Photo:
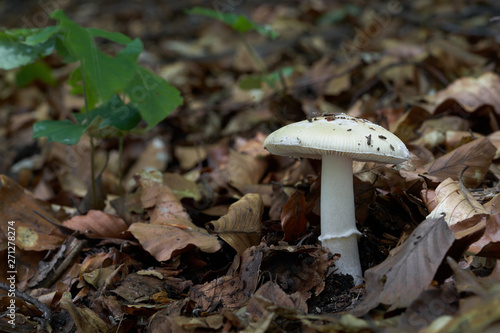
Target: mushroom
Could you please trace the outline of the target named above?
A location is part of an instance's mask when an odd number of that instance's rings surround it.
[[[336,261],[337,272],[352,275],[356,286],[362,282],[362,273],[359,257],[357,241],[360,234],[356,227],[354,202],[352,161],[370,161],[388,164],[397,164],[409,159],[409,153],[403,142],[396,136],[381,126],[372,123],[364,119],[360,119],[344,114],[338,114],[334,116],[323,116],[290,124],[279,129],[269,135],[264,142],[264,146],[271,154],[301,158],[322,159],[321,186],[321,234],[319,238],[323,245],[333,253],[341,254],[340,259]]]

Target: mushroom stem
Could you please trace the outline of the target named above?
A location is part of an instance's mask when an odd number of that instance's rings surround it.
[[[362,275],[357,240],[360,233],[356,228],[354,200],[353,185],[352,159],[336,155],[323,155],[322,160],[321,189],[321,235],[319,239],[333,254],[337,253],[341,254],[341,258],[335,262],[337,269],[336,273],[349,274],[353,276],[355,285],[362,284]]]

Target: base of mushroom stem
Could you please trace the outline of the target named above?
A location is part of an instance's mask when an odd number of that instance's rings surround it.
[[[328,248],[332,254],[340,253],[341,257],[335,262],[335,267],[331,268],[330,273],[335,270],[335,273],[348,274],[353,276],[355,286],[362,284],[363,282],[361,266],[359,258],[358,243],[357,241],[358,237],[357,233],[347,237],[323,239],[322,242],[323,247]]]

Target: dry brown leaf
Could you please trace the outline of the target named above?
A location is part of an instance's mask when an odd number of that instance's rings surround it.
[[[226,178],[226,182],[233,186],[239,190],[244,189],[245,186],[255,184],[259,182],[267,168],[267,164],[261,159],[255,158],[251,156],[239,153],[230,149],[228,162],[222,170],[222,176]]]
[[[437,218],[444,216],[445,221],[450,225],[456,224],[458,222],[479,214],[488,214],[488,211],[472,196],[468,190],[457,181],[453,181],[450,177],[441,183],[435,190],[435,201],[437,205],[427,217],[428,219],[433,218]]]
[[[190,299],[194,300],[199,307],[204,311],[213,310],[221,301],[225,308],[233,310],[238,308],[247,302],[251,295],[255,292],[259,279],[259,274],[254,274],[260,270],[262,260],[264,255],[263,251],[266,246],[263,244],[249,248],[240,255],[235,256],[232,267],[240,267],[234,271],[230,270],[228,274],[202,285],[193,286],[190,291]]]
[[[367,295],[364,301],[351,312],[355,315],[362,315],[382,303],[390,306],[390,309],[394,309],[408,307],[419,295],[423,291],[428,288],[445,255],[456,239],[443,218],[438,219],[428,219],[424,221],[414,230],[410,236],[401,246],[394,256],[388,258],[380,264],[366,271],[365,275]]]
[[[436,182],[441,182],[447,178],[451,178],[457,181],[461,172],[467,167],[467,169],[463,175],[462,180],[466,187],[477,187],[483,180],[496,152],[496,148],[485,138],[483,137],[466,144],[439,158],[433,162],[426,165],[426,169],[428,173],[427,177]]]
[[[305,234],[308,222],[305,215],[305,196],[303,192],[299,190],[295,190],[290,196],[287,201],[283,207],[281,214],[281,223],[284,234],[283,241],[289,242],[291,241],[295,241]]]
[[[15,228],[16,234],[16,240],[15,245],[22,249],[33,251],[51,250],[56,248],[61,245],[66,237],[60,233],[56,227],[34,212],[35,211],[54,222],[59,223],[49,210],[38,201],[27,191],[19,186],[16,182],[4,175],[0,175],[0,218],[2,222],[0,225],[0,250],[7,249],[7,235],[14,230],[9,228]],[[14,221],[10,225],[8,221]]]
[[[173,257],[196,247],[200,248],[201,251],[211,253],[218,251],[221,246],[216,236],[211,235],[205,230],[197,227],[193,228],[180,225],[160,225],[141,223],[135,223],[130,226],[129,230],[139,241],[143,248],[156,258],[159,261],[166,261]]]
[[[259,244],[261,231],[261,221],[264,208],[263,202],[259,194],[255,194],[251,193],[246,195],[229,207],[228,213],[216,221],[209,222],[207,225],[213,233],[215,233],[225,241],[240,254],[248,248]]]
[[[469,247],[467,251],[479,256],[500,259],[500,214],[497,214],[486,217],[485,230],[483,236]]]
[[[124,238],[122,233],[128,229],[128,225],[118,216],[112,215],[96,210],[91,210],[85,215],[76,216],[62,223],[65,226],[74,230],[77,230],[83,234],[90,238]]]
[[[459,78],[435,95],[427,99],[436,106],[448,99],[454,99],[468,111],[471,112],[475,110],[479,107],[488,104],[494,107],[497,113],[500,112],[500,78],[497,74],[490,72],[486,72],[477,78],[467,77]]]
[[[163,175],[158,171],[150,171],[148,172],[143,170],[135,176],[140,186],[141,194],[141,199],[144,208],[150,210],[150,219],[152,224],[158,224],[183,225],[195,229],[197,228],[191,221],[182,204],[171,189],[164,184]]]
[[[163,176],[164,182],[173,192],[179,200],[185,198],[191,198],[196,201],[201,200],[201,195],[198,187],[195,182],[188,179],[183,176],[176,173],[164,173]]]
[[[282,185],[274,183],[276,184],[272,184],[272,191],[273,189],[271,205],[269,212],[269,216],[271,220],[280,220],[282,212],[283,207],[288,200],[289,196]]]
[[[192,168],[202,161],[207,157],[207,153],[206,149],[200,146],[175,146],[174,154],[183,170],[188,170]]]
[[[405,113],[391,126],[390,130],[398,137],[404,142],[408,142],[416,138],[419,135],[415,132],[421,125],[424,121],[430,117],[430,114],[426,110],[422,108],[417,106],[413,106],[409,111]]]
[[[100,318],[95,312],[88,308],[84,306],[82,307],[78,307],[73,304],[71,300],[72,298],[71,293],[65,292],[62,297],[59,303],[60,307],[68,311],[76,326],[79,332],[89,332],[104,333],[108,332],[108,326],[105,321]]]
[[[252,316],[262,317],[263,312],[261,308],[260,309],[259,303],[256,299],[257,296],[263,297],[274,303],[275,305],[287,307],[294,308],[304,313],[308,312],[307,311],[307,305],[303,304],[297,304],[302,306],[299,309],[294,302],[291,296],[283,291],[278,284],[271,281],[268,281],[258,289],[248,303],[247,312]]]

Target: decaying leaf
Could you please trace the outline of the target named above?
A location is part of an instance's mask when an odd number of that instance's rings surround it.
[[[263,251],[265,245],[262,244],[257,246],[249,248],[242,253],[240,258],[238,254],[233,261],[233,267],[240,267],[237,271],[231,272],[227,275],[223,276],[205,284],[193,286],[190,292],[190,298],[194,300],[202,310],[212,312],[219,306],[223,304],[225,308],[233,309],[237,308],[246,302],[255,291],[260,274],[256,274],[260,268],[264,254]]]
[[[481,238],[469,246],[468,251],[470,253],[479,256],[500,259],[500,214],[498,213],[494,215],[485,215],[477,222],[467,220],[460,222],[453,226],[452,231],[457,234],[471,233],[483,229],[485,230]]]
[[[295,190],[290,196],[287,201],[283,207],[281,214],[281,223],[284,234],[283,240],[288,242],[295,241],[306,232],[307,224],[308,222],[305,215],[305,196],[303,192],[299,190]]]
[[[122,233],[128,229],[128,226],[120,217],[108,214],[101,211],[91,210],[85,215],[76,216],[62,223],[65,226],[74,230],[77,230],[83,234],[90,238],[122,238],[123,234]]]
[[[165,184],[172,190],[179,200],[186,198],[191,198],[196,201],[201,200],[201,195],[199,190],[195,182],[187,179],[183,176],[176,173],[164,173],[163,176]]]
[[[462,177],[463,184],[467,187],[477,187],[483,180],[496,152],[496,148],[485,138],[483,137],[466,144],[439,158],[425,167],[429,175],[425,175],[434,181],[441,182],[447,178],[451,178],[457,180],[461,172],[468,166]]]
[[[183,225],[163,225],[140,223],[135,223],[130,226],[129,230],[145,249],[159,261],[164,261],[191,249],[196,246],[205,252],[212,253],[218,251],[221,247],[217,237],[209,234],[206,230],[195,226],[191,227]]]
[[[182,204],[171,189],[166,185],[164,184],[163,175],[158,171],[148,171],[142,170],[136,177],[140,187],[141,193],[141,199],[144,207],[150,211],[150,219],[152,224],[164,224],[185,225],[189,227],[197,228],[191,221]]]
[[[77,327],[78,331],[83,332],[91,332],[104,333],[108,332],[108,324],[98,316],[95,312],[88,308],[84,306],[79,307],[75,306],[71,300],[72,298],[71,293],[65,292],[62,297],[60,301],[60,307],[68,311],[74,322]]]
[[[445,101],[445,100],[453,98],[470,112],[483,105],[488,104],[494,107],[497,111],[500,111],[500,77],[495,73],[487,72],[476,78],[470,77],[465,77],[457,79],[450,85],[433,96],[427,99],[437,106]]]
[[[259,244],[261,231],[261,221],[264,208],[263,202],[259,194],[250,193],[246,195],[229,207],[228,213],[216,221],[213,221],[207,224],[211,232],[215,233],[225,241],[240,254],[248,248]]]
[[[468,190],[457,181],[453,181],[451,178],[447,178],[435,189],[435,200],[437,205],[427,217],[428,219],[433,218],[437,218],[444,216],[445,221],[450,225],[456,224],[458,222],[478,214],[488,214],[488,211],[472,196]]]
[[[361,315],[380,304],[390,305],[391,309],[403,308],[409,306],[418,296],[421,292],[429,287],[438,268],[455,239],[452,233],[443,218],[437,219],[428,219],[422,222],[402,245],[394,256],[388,258],[380,264],[366,271],[365,275],[367,295],[364,301],[351,312],[355,315]]]
[[[41,205],[31,194],[5,175],[0,175],[0,218],[2,222],[0,225],[1,234],[0,235],[0,249],[7,249],[7,233],[14,230],[9,228],[15,228],[16,232],[16,240],[15,245],[24,250],[38,251],[55,249],[63,243],[65,236],[53,225],[36,213],[37,212],[55,223],[59,223],[56,217],[53,216],[50,211]],[[8,224],[9,221],[14,223]]]

